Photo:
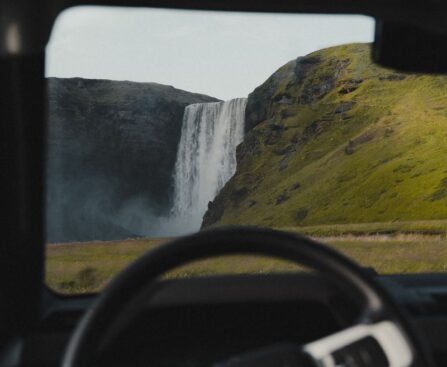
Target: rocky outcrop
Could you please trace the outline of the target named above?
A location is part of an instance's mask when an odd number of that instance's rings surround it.
[[[280,68],[260,86],[255,89],[251,94],[249,94],[246,111],[245,128],[247,132],[260,123],[272,117],[271,109],[272,105],[291,105],[297,102],[297,98],[295,98],[289,92],[285,92],[284,89],[291,84],[299,84],[304,81],[309,71],[319,64],[321,60],[319,57],[300,57],[291,61]],[[327,77],[321,83],[309,85],[300,98],[302,103],[309,103],[314,95],[321,96],[333,87],[334,77]],[[289,80],[289,85],[283,85],[285,80]]]
[[[182,119],[185,106],[194,103],[218,101],[214,98],[176,89],[172,87],[153,83],[122,82],[105,80],[91,80],[78,78],[68,79],[48,78],[48,113],[47,204],[47,239],[51,242],[106,240],[130,237],[145,234],[150,231],[151,219],[163,214],[171,207],[172,173],[181,132]]]
[[[263,121],[267,120],[270,116],[270,109],[273,102],[273,98],[278,89],[279,84],[285,79],[288,79],[295,69],[297,61],[293,60],[281,68],[270,77],[261,85],[254,90],[253,92],[249,94],[245,114],[245,130],[247,132]],[[282,98],[286,96],[282,96],[278,101],[284,101]]]

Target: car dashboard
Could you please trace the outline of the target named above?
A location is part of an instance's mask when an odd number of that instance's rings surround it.
[[[210,366],[217,362],[246,351],[284,342],[303,344],[340,330],[354,322],[360,309],[358,301],[349,298],[326,278],[312,273],[293,273],[287,274],[214,276],[161,281],[155,293],[144,301],[144,311],[118,335],[108,341],[98,361],[98,366]],[[375,275],[380,284],[405,308],[431,349],[438,365],[446,365],[447,354],[444,342],[447,338],[447,274],[425,274],[421,275]],[[21,342],[20,366],[59,366],[69,337],[84,312],[95,300],[96,296],[60,297],[47,290],[44,301],[42,320]]]

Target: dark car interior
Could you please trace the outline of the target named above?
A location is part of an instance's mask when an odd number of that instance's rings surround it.
[[[54,19],[62,10],[75,5],[109,5],[254,12],[336,14],[363,14],[375,18],[376,26],[372,57],[375,63],[403,71],[447,74],[447,4],[441,1],[360,0],[232,1],[118,1],[7,1],[0,3],[0,90],[3,208],[0,224],[2,232],[0,279],[0,366],[167,366],[401,366],[445,366],[447,361],[447,273],[403,275],[378,275],[370,269],[363,268],[334,251],[307,238],[252,227],[234,227],[206,230],[177,240],[143,256],[115,278],[101,294],[67,297],[55,293],[44,285],[44,222],[46,107],[45,48]],[[231,275],[172,280],[159,280],[164,273],[191,260],[229,254],[258,254],[278,257],[313,268],[316,272],[273,275]]]

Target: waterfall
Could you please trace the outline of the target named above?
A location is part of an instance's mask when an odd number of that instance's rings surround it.
[[[213,200],[226,183],[234,174],[236,170],[236,147],[243,141],[244,129],[245,110],[247,99],[239,98],[224,102],[192,104],[186,107],[184,112],[182,129],[174,172],[174,202],[171,215],[177,224],[179,231],[190,232],[199,229],[204,215],[207,209],[209,201]]]

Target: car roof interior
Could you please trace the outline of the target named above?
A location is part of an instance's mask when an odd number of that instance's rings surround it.
[[[25,333],[38,323],[42,315],[48,291],[43,284],[44,254],[44,244],[45,142],[46,84],[44,75],[45,49],[54,21],[60,12],[72,6],[87,5],[120,6],[235,11],[335,14],[361,14],[376,18],[375,40],[372,52],[372,59],[380,65],[410,72],[447,73],[447,23],[444,18],[447,13],[447,3],[440,0],[337,0],[297,0],[263,1],[241,0],[237,1],[217,0],[130,0],[67,1],[49,0],[45,1],[7,0],[0,3],[0,108],[2,131],[0,135],[2,156],[2,215],[0,223],[2,242],[0,249],[0,346],[5,346],[11,342],[13,337]],[[81,296],[77,302],[85,302]]]

